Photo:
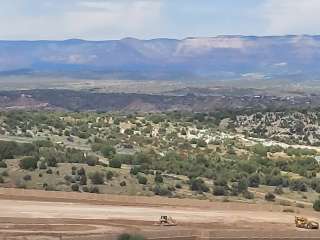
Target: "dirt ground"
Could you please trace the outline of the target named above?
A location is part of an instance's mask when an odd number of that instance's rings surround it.
[[[237,239],[241,238],[260,239],[320,239],[320,232],[316,230],[310,230],[296,229],[294,225],[294,218],[296,214],[305,216],[318,221],[320,220],[320,216],[309,208],[303,209],[295,209],[296,213],[286,213],[282,211],[284,207],[270,203],[260,204],[235,203],[229,202],[213,202],[202,200],[178,199],[155,197],[138,197],[76,193],[49,192],[32,190],[10,189],[0,189],[0,239],[21,239],[26,240],[31,239],[52,240],[56,239],[85,240],[115,239],[122,232],[139,233],[150,239]],[[162,215],[169,215],[177,220],[178,225],[174,227],[163,227],[155,226],[154,222]]]

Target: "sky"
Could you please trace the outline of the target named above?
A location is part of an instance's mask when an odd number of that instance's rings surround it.
[[[164,38],[209,37],[220,35],[259,35],[320,34],[320,0],[0,0],[0,39],[7,40],[33,40],[48,39],[57,40],[75,38],[94,40],[121,39],[127,37],[133,37],[141,39]]]

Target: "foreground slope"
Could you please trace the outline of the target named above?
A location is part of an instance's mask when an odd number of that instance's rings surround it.
[[[297,230],[294,226],[294,214],[281,212],[282,207],[269,204],[260,205],[236,203],[222,203],[196,200],[174,199],[167,199],[156,197],[144,197],[106,196],[75,193],[54,193],[30,190],[0,189],[0,199],[1,221],[0,236],[12,239],[33,239],[37,238],[46,239],[95,239],[112,239],[122,232],[138,232],[152,239],[175,239],[179,237],[186,239],[215,239],[219,238],[238,239],[239,237],[275,239],[295,238],[306,239],[317,236],[318,231],[311,231]],[[158,227],[153,225],[160,215],[171,215],[179,222],[178,226],[168,228]],[[300,209],[301,213],[313,219],[318,220],[309,210]]]

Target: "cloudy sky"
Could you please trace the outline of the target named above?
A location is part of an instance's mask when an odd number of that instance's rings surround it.
[[[0,0],[0,39],[20,40],[81,38],[91,40],[118,39],[126,37],[133,37],[145,39],[162,37],[179,38],[202,36],[212,36],[229,34],[234,35],[273,35],[296,34],[320,34],[320,0]]]

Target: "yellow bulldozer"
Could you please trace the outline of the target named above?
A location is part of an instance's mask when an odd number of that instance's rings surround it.
[[[319,223],[314,221],[308,220],[308,219],[304,217],[300,217],[296,216],[295,219],[295,221],[296,227],[300,228],[311,229],[319,229]]]
[[[160,226],[176,226],[177,224],[176,222],[172,217],[163,215],[164,216],[161,216],[159,220],[155,223],[155,225]]]

